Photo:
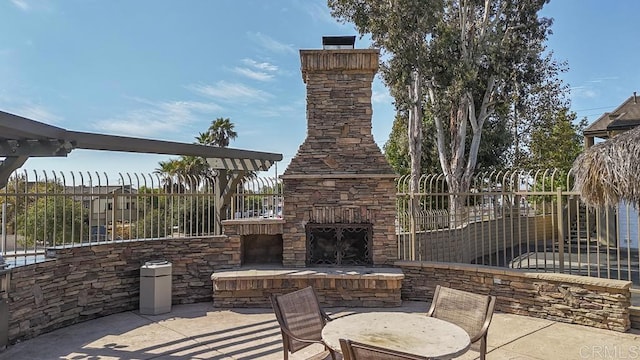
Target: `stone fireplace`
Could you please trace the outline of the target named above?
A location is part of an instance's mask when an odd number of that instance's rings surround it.
[[[229,255],[238,268],[216,270],[212,275],[214,307],[270,306],[269,296],[313,285],[322,304],[328,306],[392,307],[401,305],[401,291],[404,275],[400,269],[392,266],[397,254],[395,227],[395,175],[373,138],[371,130],[371,84],[378,67],[378,51],[370,49],[327,49],[323,50],[301,50],[302,76],[307,88],[307,137],[283,175],[283,219],[255,219],[223,220],[224,233],[230,246]]]
[[[367,265],[379,266],[392,264],[396,254],[395,217],[395,174],[373,138],[371,127],[372,110],[371,101],[371,85],[378,68],[378,49],[325,49],[325,50],[300,50],[302,76],[307,92],[307,137],[283,174],[284,221],[282,238],[283,244],[283,266]]]

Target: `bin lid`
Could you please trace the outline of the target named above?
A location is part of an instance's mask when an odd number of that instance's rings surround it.
[[[153,260],[145,262],[145,266],[155,266],[166,265],[170,265],[170,262],[166,260]]]
[[[171,275],[172,271],[172,265],[170,262],[162,260],[163,261],[149,261],[144,264],[140,269],[140,275],[143,277],[155,277],[160,276]]]

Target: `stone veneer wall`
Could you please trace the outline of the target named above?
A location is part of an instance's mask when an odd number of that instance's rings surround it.
[[[8,298],[9,314],[9,339],[11,343],[76,323],[111,314],[139,309],[139,268],[147,261],[158,259],[169,260],[172,264],[172,303],[177,304],[211,301],[213,289],[210,277],[214,270],[240,266],[240,242],[230,241],[225,235],[205,238],[187,238],[105,243],[98,245],[50,249],[50,253],[55,253],[55,259],[12,269]]]
[[[623,332],[630,329],[630,290],[631,282],[581,276],[550,273],[536,273],[510,269],[448,263],[417,262],[401,261],[394,264],[402,269],[405,276],[402,288],[402,297],[406,300],[432,300],[436,285],[440,285],[480,293],[495,295],[497,299],[496,311],[541,318],[562,322],[577,324]]]
[[[372,133],[371,83],[378,68],[378,51],[373,49],[354,49],[350,50],[300,50],[302,78],[306,84],[307,100],[307,136],[282,176],[284,201],[283,212],[285,220],[283,236],[283,266],[305,266],[306,256],[305,224],[311,220],[311,214],[317,210],[338,214],[349,213],[356,214],[355,219],[363,219],[373,224],[372,259],[374,265],[388,265],[395,256],[395,174],[374,140]],[[360,222],[345,220],[340,214],[340,218],[323,219],[322,223],[343,222]]]

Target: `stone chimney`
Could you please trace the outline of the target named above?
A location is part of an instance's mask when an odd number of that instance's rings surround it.
[[[395,174],[373,138],[371,128],[372,107],[371,102],[371,87],[374,76],[378,69],[378,49],[348,49],[332,47],[330,50],[300,50],[302,76],[307,92],[307,137],[283,174],[284,190],[284,203],[283,266],[309,266],[311,256],[306,226],[311,223],[336,224],[370,224],[373,235],[369,245],[362,249],[366,254],[368,265],[387,265],[393,260],[396,244],[394,221],[395,217]]]
[[[307,89],[307,137],[288,167],[284,175],[303,174],[393,174],[393,171],[372,136],[371,125],[372,110],[371,101],[373,78],[378,69],[378,50],[370,49],[344,50],[300,50],[302,77]]]

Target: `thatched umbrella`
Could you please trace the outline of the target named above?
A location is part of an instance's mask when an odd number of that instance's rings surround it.
[[[637,205],[640,204],[640,126],[618,135],[604,142],[596,144],[583,152],[574,162],[572,169],[575,181],[574,186],[574,191],[580,192],[582,199],[587,205],[595,207],[615,207],[622,201]]]

